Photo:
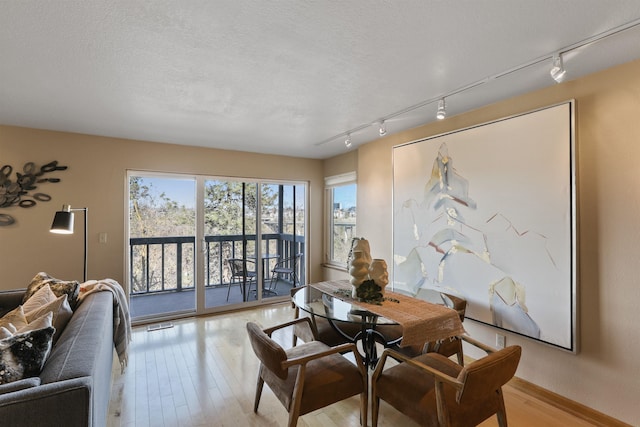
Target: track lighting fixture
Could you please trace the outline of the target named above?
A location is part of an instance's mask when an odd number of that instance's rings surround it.
[[[347,138],[346,138],[345,142],[344,142],[347,149],[351,148],[352,144],[351,142],[351,138],[350,134],[347,134]]]
[[[441,99],[440,99],[438,103],[438,107],[436,117],[439,120],[443,120],[446,116],[445,99],[443,98]]]
[[[563,81],[566,74],[566,70],[564,68],[563,64],[563,60],[561,54],[558,54],[553,56],[553,63],[550,72],[551,77],[558,83]]]
[[[514,73],[546,62],[552,57],[552,66],[549,72],[552,78],[558,83],[562,82],[566,77],[566,72],[563,62],[563,56],[610,37],[631,29],[640,28],[640,18],[629,23],[613,28],[589,38],[581,40],[571,45],[563,46],[556,50],[518,65],[512,68],[478,80],[445,93],[440,92],[436,97],[430,98],[384,116],[388,120],[434,104],[438,100],[438,106],[436,117],[439,121],[446,117],[446,111],[445,98],[461,94],[506,76],[510,76]],[[351,148],[351,134],[379,124],[379,132],[380,136],[386,135],[386,128],[385,119],[379,119],[375,121],[370,121],[314,144],[318,146],[335,141],[346,135],[345,145],[347,149]]]
[[[385,120],[381,120],[383,121],[380,121],[379,132],[380,137],[385,136],[387,133],[386,125]]]

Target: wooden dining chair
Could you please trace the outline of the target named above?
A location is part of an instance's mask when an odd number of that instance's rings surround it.
[[[426,353],[414,358],[409,357],[390,349],[385,349],[371,379],[372,401],[372,426],[377,427],[380,398],[393,407],[423,426],[455,427],[473,427],[496,414],[499,427],[507,427],[507,420],[502,388],[515,374],[521,355],[521,346],[510,346],[498,351],[466,336],[462,336],[464,340],[485,351],[488,355],[465,366],[458,364],[438,353]],[[403,362],[384,369],[388,356]]]
[[[274,331],[293,326],[299,330],[307,329],[307,333],[312,335],[310,318],[300,318],[264,330],[253,322],[248,322],[246,326],[252,348],[260,361],[260,366],[253,411],[257,413],[264,384],[266,383],[289,413],[288,427],[295,427],[300,416],[356,395],[360,394],[360,420],[362,426],[367,426],[368,396],[368,376],[355,344],[343,344],[335,347],[313,340],[286,350],[271,338]],[[356,363],[350,361],[340,353],[352,352]]]
[[[313,336],[309,337],[305,337],[302,331],[298,334],[293,334],[293,345],[296,346],[298,338],[307,343],[311,338],[324,343],[327,345],[332,346],[353,342],[353,340],[348,339],[335,330],[331,325],[327,319],[321,316],[308,313],[301,313],[299,308],[292,302],[292,308],[294,308],[294,319],[303,316],[309,318],[312,324]],[[333,320],[334,325],[348,336],[355,337],[361,330],[361,325],[357,323]],[[291,288],[290,292],[292,297],[304,287],[298,287],[296,288]]]

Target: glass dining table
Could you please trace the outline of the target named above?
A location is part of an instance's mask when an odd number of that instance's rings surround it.
[[[328,294],[310,286],[305,286],[293,295],[292,301],[298,308],[314,316],[319,316],[326,319],[335,331],[349,342],[356,343],[360,342],[362,349],[362,355],[365,366],[373,368],[378,361],[376,343],[381,343],[385,348],[395,346],[401,341],[402,337],[397,337],[393,339],[389,339],[377,328],[382,325],[400,325],[394,321],[361,308],[350,302]],[[353,336],[340,328],[339,322],[345,322],[360,325],[360,330]]]
[[[308,285],[296,292],[292,297],[293,304],[310,315],[325,318],[333,329],[348,342],[359,344],[363,350],[359,350],[367,367],[373,368],[377,362],[377,342],[386,348],[392,347],[421,345],[428,341],[436,341],[465,333],[457,311],[445,306],[439,291],[433,289],[433,296],[424,294],[425,298],[417,298],[390,291],[385,294],[386,298],[381,304],[373,304],[359,301],[351,298],[350,283],[344,280],[313,283]]]

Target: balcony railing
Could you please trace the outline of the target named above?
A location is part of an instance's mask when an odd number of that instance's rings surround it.
[[[150,237],[130,239],[130,268],[131,294],[142,294],[190,289],[195,288],[195,236],[180,236],[178,237]],[[226,262],[228,258],[243,258],[243,242],[246,241],[248,258],[255,254],[255,235],[218,235],[216,236],[205,236],[204,249],[205,287],[227,286],[231,280],[231,273]],[[268,255],[278,255],[280,260],[304,251],[304,236],[295,236],[291,234],[263,234],[262,239],[262,254],[269,265],[265,265],[265,274],[279,258],[269,258]],[[300,279],[305,277],[304,262],[299,262],[297,275]]]

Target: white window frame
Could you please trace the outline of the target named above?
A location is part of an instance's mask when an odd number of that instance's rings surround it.
[[[332,259],[334,221],[333,214],[333,190],[337,187],[355,184],[357,193],[357,175],[355,171],[343,174],[325,177],[325,216],[324,220],[325,230],[324,247],[325,249],[324,264],[339,269],[347,270],[346,263],[338,262]],[[353,233],[356,237],[357,221],[357,216],[356,223]],[[357,209],[357,201],[356,203],[356,211]]]

